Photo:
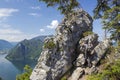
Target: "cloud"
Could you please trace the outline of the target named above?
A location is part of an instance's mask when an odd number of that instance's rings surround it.
[[[12,42],[16,42],[26,39],[30,39],[36,36],[38,36],[38,34],[31,34],[25,33],[20,30],[11,28],[12,27],[2,27],[0,26],[1,27],[0,30],[0,39],[2,39]]]
[[[57,20],[53,20],[50,25],[47,25],[47,28],[54,29],[58,26],[59,22]]]
[[[42,9],[39,7],[41,6],[34,6],[32,7],[31,8],[31,9],[38,10]]]
[[[40,29],[40,32],[45,32],[45,30],[44,29]]]
[[[7,17],[12,16],[12,15],[14,12],[18,12],[19,10],[18,9],[8,8],[0,8],[0,21],[2,21],[6,19]]]
[[[38,36],[38,34],[28,34],[23,33],[23,34],[16,35],[18,34],[10,35],[9,34],[7,35],[0,34],[0,39],[2,39],[12,42],[17,42],[21,41],[25,39],[31,39],[36,36]]]
[[[35,16],[39,17],[41,15],[37,13],[30,13],[27,15]]]
[[[20,35],[18,34],[22,34],[22,32],[21,31],[9,28],[7,29],[0,29],[0,34],[4,35],[3,34],[5,35],[10,34],[11,35],[16,34]]]
[[[0,23],[0,28],[7,28],[11,27],[11,25],[2,23]]]

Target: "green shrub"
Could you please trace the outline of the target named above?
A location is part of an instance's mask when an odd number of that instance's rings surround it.
[[[100,73],[94,74],[88,76],[87,80],[120,80],[120,60],[116,61],[113,61],[115,62],[107,65],[106,64],[106,68]]]
[[[16,76],[16,80],[31,80],[29,78],[32,72],[32,68],[30,66],[26,65],[25,66],[24,68],[25,72]]]
[[[116,53],[120,53],[120,41],[116,44],[118,44],[116,47]]]
[[[49,43],[44,43],[44,48],[46,48],[51,49],[55,47],[55,43],[52,41],[47,42]]]
[[[67,77],[65,76],[60,79],[62,80],[67,80]]]
[[[94,33],[91,31],[87,31],[83,33],[84,38],[85,37]]]

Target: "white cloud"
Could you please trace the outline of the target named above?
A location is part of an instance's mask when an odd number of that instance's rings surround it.
[[[39,7],[41,6],[34,6],[32,7],[31,8],[31,9],[38,10],[42,9]]]
[[[45,30],[44,29],[40,29],[40,32],[45,32]]]
[[[47,28],[54,29],[58,26],[59,22],[57,20],[53,20],[50,25],[47,25]]]
[[[18,9],[10,8],[0,8],[0,39],[2,39],[7,40],[12,42],[16,42],[26,39],[30,39],[38,35],[36,34],[31,34],[25,33],[20,30],[12,28],[11,25],[7,24],[6,25],[6,20],[9,16],[13,16],[13,13],[20,11]]]
[[[39,16],[41,15],[37,13],[29,13],[29,15],[34,16],[40,17]]]
[[[22,32],[18,30],[10,28],[6,29],[0,29],[0,34],[4,35],[3,34],[5,35],[8,34],[12,34],[10,35],[15,34],[22,34]]]
[[[0,23],[0,28],[7,28],[11,27],[11,25],[2,23]]]
[[[4,35],[0,34],[0,39],[2,39],[12,42],[17,42],[21,41],[25,39],[30,39],[36,36],[39,36],[36,34],[26,34],[25,33],[21,34],[17,35],[18,34],[10,35]]]
[[[17,42],[25,39],[30,39],[36,36],[39,36],[36,34],[27,34],[17,29],[14,29],[10,27],[5,27],[7,28],[0,28],[0,39],[2,39],[13,42]],[[1,26],[0,25],[0,27],[1,27]]]
[[[0,8],[0,21],[2,21],[6,20],[7,17],[12,16],[12,15],[14,12],[18,12],[19,10],[18,9],[8,8]]]

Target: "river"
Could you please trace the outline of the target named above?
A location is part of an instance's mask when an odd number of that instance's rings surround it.
[[[35,66],[35,62],[31,61],[23,61],[15,62],[11,62],[4,57],[8,54],[1,55],[0,53],[0,77],[4,80],[15,80],[16,76],[17,75],[22,73],[23,71],[23,69],[26,64],[31,66],[33,68]]]

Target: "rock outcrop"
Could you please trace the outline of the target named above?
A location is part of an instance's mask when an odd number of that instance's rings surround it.
[[[96,72],[97,70],[96,66],[97,64],[103,56],[109,45],[109,43],[108,41],[102,42],[99,43],[97,34],[92,34],[88,36],[83,38],[83,33],[88,31],[92,31],[92,23],[93,21],[89,14],[84,11],[85,10],[79,9],[80,10],[75,10],[74,13],[69,14],[71,15],[70,19],[66,18],[63,19],[62,23],[60,23],[56,29],[56,34],[55,36],[46,38],[44,42],[43,50],[38,60],[38,64],[35,67],[30,77],[30,80],[60,80],[63,75],[73,67],[75,67],[72,74],[71,75],[68,80],[78,80],[85,74],[89,74],[92,72]],[[87,69],[92,71],[87,71]],[[105,50],[102,50],[103,49]]]
[[[74,64],[75,69],[74,70],[72,74],[69,78],[68,80],[84,80],[83,78],[81,79],[81,78],[83,74],[86,75],[94,73],[97,73],[99,71],[99,67],[98,69],[97,65],[104,56],[105,56],[106,52],[108,49],[110,45],[110,41],[109,40],[105,40],[101,42],[98,42],[98,38],[97,34],[94,34],[90,35],[86,37],[81,39],[79,43],[78,49],[79,55],[75,61]],[[73,76],[76,75],[78,76]]]

